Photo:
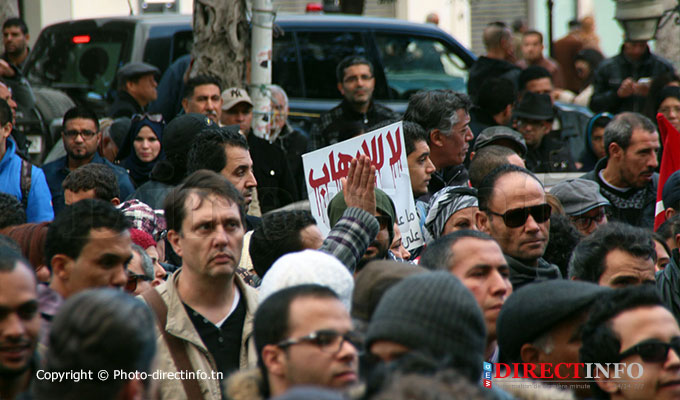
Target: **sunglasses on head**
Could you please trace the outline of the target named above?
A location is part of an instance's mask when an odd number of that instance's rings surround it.
[[[668,353],[671,348],[675,351],[677,356],[680,356],[680,336],[671,339],[669,343],[663,342],[657,339],[649,339],[638,343],[627,350],[619,354],[619,359],[622,360],[636,354],[640,355],[641,359],[646,362],[665,362],[667,359]]]
[[[551,214],[551,206],[546,203],[543,204],[527,207],[513,209],[509,210],[502,214],[491,211],[487,209],[486,212],[503,218],[505,225],[510,228],[515,228],[524,225],[530,214],[537,223],[542,223],[548,220]]]
[[[143,120],[146,119],[153,122],[159,123],[163,121],[163,115],[161,114],[148,114],[144,113],[146,114],[134,114],[131,120],[132,123],[138,122]]]

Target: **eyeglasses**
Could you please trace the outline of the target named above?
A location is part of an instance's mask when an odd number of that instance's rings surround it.
[[[524,225],[530,214],[537,223],[542,223],[548,220],[551,214],[551,206],[546,203],[542,204],[529,207],[519,208],[509,210],[502,214],[497,213],[487,209],[485,211],[491,214],[502,217],[505,224],[508,228],[515,228]]]
[[[367,81],[373,79],[372,75],[363,74],[365,75],[354,75],[346,77],[343,79],[343,83],[354,83],[358,81],[360,79],[364,81]]]
[[[301,343],[310,343],[320,348],[322,352],[333,354],[337,354],[341,350],[342,346],[345,341],[349,342],[352,346],[359,350],[363,349],[363,341],[361,337],[358,333],[352,331],[342,334],[334,330],[319,330],[303,337],[284,340],[278,343],[276,347],[284,348]]]
[[[611,216],[610,210],[604,207],[599,207],[582,215],[576,216],[571,218],[572,223],[579,229],[584,230],[589,228],[593,222],[598,223],[602,223],[607,217],[607,219]]]
[[[158,242],[166,238],[167,236],[167,229],[158,232],[153,235],[155,241]]]
[[[391,218],[389,216],[379,215],[380,216],[375,216],[375,217],[380,225],[380,230],[387,229],[389,226],[391,222]]]
[[[653,362],[657,363],[666,361],[668,355],[668,351],[672,348],[676,353],[676,355],[680,356],[680,336],[671,339],[670,343],[663,342],[657,339],[649,339],[641,342],[633,346],[627,350],[619,354],[619,359],[622,360],[636,354],[640,355],[641,359],[646,362]]]
[[[138,282],[140,280],[148,282],[152,281],[153,279],[145,275],[139,274],[135,274],[128,271],[128,279],[124,288],[125,291],[130,293],[134,292],[137,288]]]
[[[520,128],[525,127],[529,127],[538,128],[543,126],[546,121],[544,120],[538,120],[522,119],[518,119],[517,122],[517,127]]]
[[[87,139],[92,139],[97,133],[97,132],[89,130],[80,130],[82,131],[74,130],[68,130],[63,132],[65,137],[70,139],[74,139],[75,138],[79,135],[84,139],[89,140]]]
[[[132,123],[139,122],[145,119],[149,120],[150,121],[159,123],[163,121],[163,115],[161,114],[148,114],[144,113],[146,114],[134,114],[131,120]]]

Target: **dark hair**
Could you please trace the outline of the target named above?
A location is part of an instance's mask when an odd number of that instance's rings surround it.
[[[606,269],[605,258],[612,251],[618,249],[639,258],[656,260],[655,246],[650,233],[643,229],[619,222],[610,222],[597,228],[594,232],[584,239],[575,247],[569,263],[569,278],[598,283],[601,276]]]
[[[654,241],[659,243],[665,250],[669,256],[670,257],[672,257],[672,252],[670,248],[666,242],[666,238],[659,233],[657,232],[652,232],[651,234]],[[657,259],[658,261],[658,256]]]
[[[582,344],[579,353],[581,363],[615,363],[620,362],[619,355],[621,351],[621,343],[620,334],[613,331],[611,320],[624,312],[643,307],[664,306],[654,285],[638,285],[609,291],[600,296],[593,304],[590,310],[588,319],[581,328]],[[591,386],[594,397],[605,399],[610,398],[608,394],[601,389],[594,382]]]
[[[471,238],[494,241],[492,237],[485,233],[479,231],[467,230],[459,230],[440,237],[427,245],[420,259],[419,265],[430,270],[449,270],[449,265],[450,261],[454,256],[452,247],[460,240],[466,238]]]
[[[0,272],[12,272],[16,268],[17,264],[22,264],[26,266],[29,270],[34,271],[29,261],[24,258],[22,254],[20,249],[18,250],[13,247],[0,243]],[[0,235],[5,237],[4,235]]]
[[[258,307],[255,314],[253,324],[253,332],[258,360],[258,365],[265,380],[267,376],[266,369],[262,356],[262,350],[266,345],[277,344],[286,339],[290,332],[289,320],[290,312],[290,306],[295,299],[306,297],[325,299],[339,299],[336,293],[331,289],[325,286],[314,284],[303,284],[285,288],[275,292],[264,300]]]
[[[599,51],[595,49],[590,48],[586,48],[579,51],[574,58],[574,61],[582,61],[586,62],[589,66],[590,70],[590,75],[587,80],[586,85],[593,81],[594,73],[596,69],[605,58],[603,54]]]
[[[183,99],[189,99],[194,95],[194,91],[196,87],[209,84],[216,85],[219,89],[221,95],[222,87],[221,82],[218,78],[214,76],[204,75],[197,75],[187,80],[184,86],[184,90],[182,96]]]
[[[204,169],[219,173],[227,164],[227,158],[224,149],[228,146],[240,147],[246,150],[249,148],[246,139],[237,130],[225,128],[213,127],[203,129],[192,143],[187,156],[187,173],[191,174],[197,170]],[[216,151],[216,149],[222,149],[222,151]]]
[[[96,199],[84,199],[63,209],[49,226],[45,246],[46,263],[51,267],[51,260],[55,254],[63,254],[74,260],[78,258],[82,250],[89,241],[90,231],[94,229],[105,228],[117,233],[123,233],[131,226],[122,212],[115,208],[111,203]]]
[[[542,183],[530,170],[510,164],[504,164],[494,169],[483,178],[478,189],[478,195],[479,211],[487,211],[493,195],[495,185],[500,178],[511,173],[518,173],[526,175],[534,179],[543,187]]]
[[[520,92],[524,91],[528,82],[535,80],[544,78],[548,78],[552,81],[552,76],[549,71],[545,68],[536,65],[532,65],[521,71],[518,78],[519,88]]]
[[[612,121],[605,127],[604,136],[604,145],[607,157],[609,154],[609,147],[611,143],[615,143],[625,151],[629,146],[633,134],[633,130],[637,129],[641,129],[647,132],[656,132],[656,128],[652,121],[641,114],[633,112],[623,112],[616,115]]]
[[[191,174],[179,185],[171,190],[166,197],[164,203],[164,210],[168,230],[173,230],[178,233],[182,233],[182,224],[187,215],[190,210],[185,209],[187,200],[192,194],[196,194],[201,201],[205,200],[208,196],[213,195],[224,199],[231,203],[235,203],[238,207],[242,225],[245,230],[245,206],[244,199],[232,183],[221,175],[215,172],[207,170],[198,170]]]
[[[469,174],[470,184],[474,187],[478,189],[484,177],[499,166],[508,164],[508,157],[518,154],[510,148],[504,146],[492,144],[481,148],[476,151],[473,159],[471,160],[469,168]]]
[[[271,266],[277,259],[286,254],[303,250],[304,249],[300,235],[300,231],[311,225],[316,225],[316,221],[310,212],[306,210],[295,210],[291,211],[281,211],[268,213],[263,216],[261,225],[253,231],[250,241],[249,252],[257,275],[262,278]]]
[[[484,81],[481,86],[477,98],[477,105],[491,115],[497,114],[501,112],[509,105],[513,104],[517,96],[517,93],[514,85],[510,80],[503,78],[491,78]]]
[[[470,99],[466,94],[460,93],[451,90],[437,89],[435,90],[420,91],[410,97],[407,109],[404,115],[404,120],[414,122],[420,125],[427,131],[428,143],[429,145],[430,132],[434,129],[439,129],[444,135],[448,135],[451,127],[458,122],[457,110],[462,109],[467,113],[472,105]]]
[[[15,196],[5,193],[0,192],[0,229],[12,226],[26,223],[26,213],[20,201]]]
[[[91,120],[94,122],[96,131],[99,132],[99,123],[97,115],[94,111],[89,108],[81,106],[75,106],[66,112],[63,118],[62,126],[65,130],[67,121],[78,118]]]
[[[13,116],[12,111],[10,107],[5,99],[0,99],[0,126],[4,126],[8,123],[12,123],[13,121]]]
[[[49,336],[50,345],[47,353],[45,370],[51,372],[62,372],[78,370],[105,371],[109,373],[109,379],[103,380],[39,380],[35,382],[36,399],[67,399],[84,398],[105,400],[114,399],[128,380],[115,376],[115,372],[122,371],[128,374],[150,372],[156,349],[156,338],[154,330],[154,317],[146,304],[124,292],[108,288],[87,290],[72,296],[61,306],[51,325]]]
[[[403,135],[405,144],[406,154],[408,155],[414,151],[417,143],[421,141],[427,143],[428,141],[428,135],[424,128],[418,124],[414,122],[408,121],[403,121]]]
[[[526,37],[530,35],[535,35],[539,36],[539,40],[542,44],[543,40],[543,34],[540,32],[536,30],[530,29],[523,33],[522,38]]]
[[[96,198],[102,200],[109,202],[113,199],[120,197],[120,193],[117,178],[113,170],[105,164],[90,163],[77,168],[70,172],[66,177],[62,183],[63,190],[67,189],[75,193],[94,189]]]
[[[568,276],[568,266],[571,255],[574,249],[584,237],[580,232],[571,222],[570,218],[565,215],[553,213],[550,217],[549,241],[542,258],[547,261],[558,266],[563,277]]]
[[[338,83],[343,83],[344,77],[345,69],[355,65],[368,65],[369,69],[372,76],[374,72],[374,68],[371,62],[366,58],[362,56],[354,55],[350,55],[339,62],[336,68],[336,77]]]
[[[661,225],[657,231],[667,240],[672,238],[675,243],[676,235],[680,234],[680,214],[674,214],[671,218],[667,220]]]
[[[19,27],[23,34],[25,35],[29,33],[28,28],[28,27],[25,22],[21,18],[17,17],[11,17],[13,18],[8,18],[3,24],[2,28],[3,32],[6,28],[11,27]]]
[[[667,98],[671,97],[680,100],[680,87],[674,86],[669,86],[662,89],[657,97],[656,102],[656,111],[658,112],[662,102]]]

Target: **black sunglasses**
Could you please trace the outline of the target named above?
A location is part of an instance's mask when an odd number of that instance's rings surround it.
[[[671,348],[676,352],[676,355],[680,356],[680,336],[671,339],[670,343],[663,342],[657,339],[649,339],[641,342],[633,346],[627,350],[619,354],[619,359],[622,360],[636,354],[640,355],[641,359],[646,362],[655,362],[653,363],[664,362],[667,360],[668,353]]]
[[[135,291],[137,287],[138,283],[139,280],[146,281],[151,282],[149,281],[153,281],[153,279],[148,277],[148,276],[141,274],[135,274],[128,271],[128,279],[124,288],[125,291],[131,293]]]
[[[542,223],[546,221],[550,218],[552,208],[549,204],[545,203],[543,204],[527,207],[512,209],[507,211],[503,214],[496,213],[488,209],[485,211],[491,214],[502,217],[506,226],[510,228],[515,228],[524,225],[530,214],[537,223]]]
[[[161,114],[150,114],[144,113],[146,114],[136,114],[132,116],[131,122],[133,123],[141,121],[145,119],[150,120],[148,121],[159,123],[163,121],[163,115]]]

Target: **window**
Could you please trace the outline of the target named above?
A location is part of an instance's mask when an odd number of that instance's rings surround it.
[[[466,92],[466,85],[468,73],[466,66],[462,59],[450,48],[436,39],[393,34],[376,34],[376,41],[384,68],[386,80],[393,99],[408,100],[411,95],[419,90],[438,89],[450,89],[461,92]]]
[[[303,88],[300,80],[300,76],[297,53],[293,32],[287,32],[282,36],[278,37],[273,41],[272,72],[272,82],[277,84],[283,88],[289,97],[303,97]]]

